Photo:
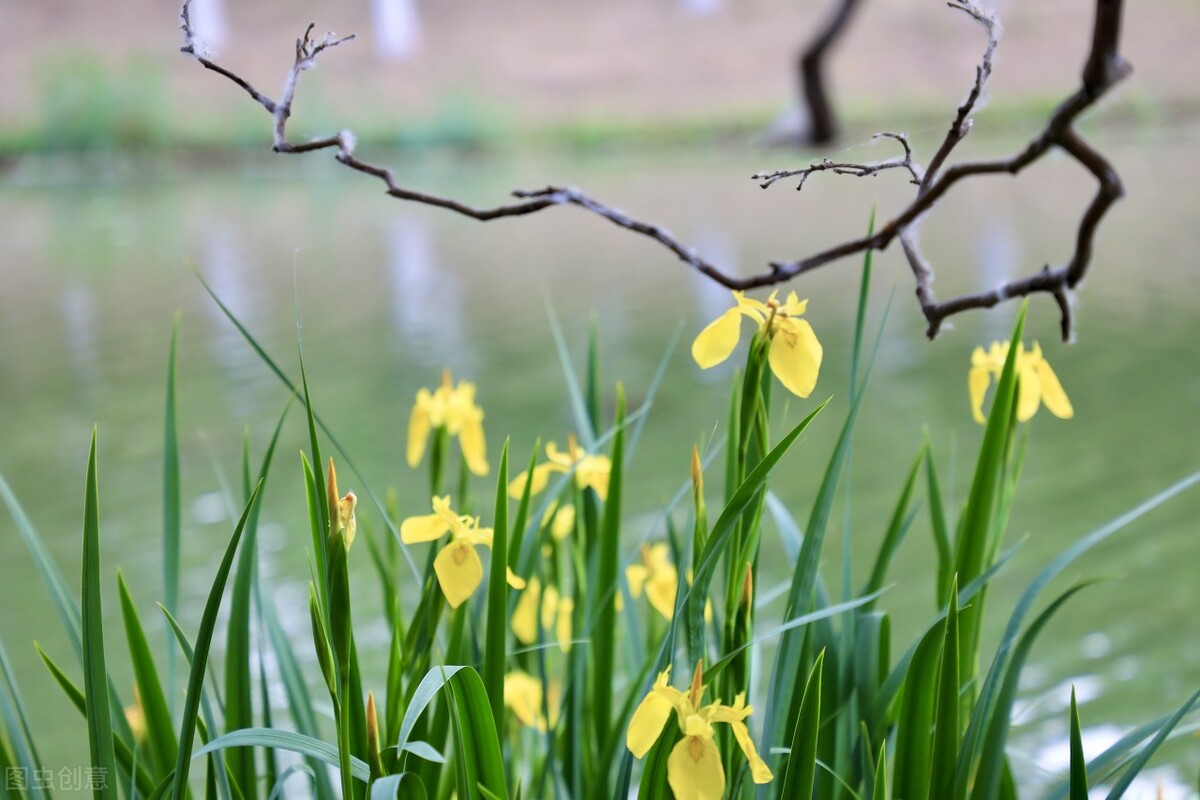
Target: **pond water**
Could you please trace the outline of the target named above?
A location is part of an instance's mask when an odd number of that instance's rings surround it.
[[[222,480],[236,482],[244,431],[259,455],[288,395],[208,298],[191,270],[199,271],[285,369],[298,376],[295,341],[297,302],[316,405],[376,489],[396,486],[404,513],[425,513],[424,478],[402,462],[408,409],[417,387],[436,384],[443,366],[477,381],[493,455],[508,433],[518,460],[526,459],[535,436],[562,439],[573,423],[545,307],[554,306],[574,356],[582,362],[589,318],[596,319],[605,382],[622,379],[636,408],[676,332],[680,332],[629,474],[630,541],[686,477],[690,447],[721,428],[731,365],[702,373],[690,362],[687,343],[730,299],[651,244],[571,208],[485,225],[385,199],[373,184],[318,159],[280,159],[264,153],[235,164],[116,163],[40,164],[16,170],[0,192],[6,262],[0,273],[0,467],[70,582],[78,580],[83,477],[89,433],[98,424],[104,574],[120,566],[147,621],[161,592],[160,521],[163,386],[172,319],[180,314],[180,419],[184,498],[183,623],[192,630],[231,527],[220,493]],[[1200,322],[1196,279],[1197,141],[1183,132],[1097,132],[1131,190],[1101,230],[1099,253],[1077,307],[1078,344],[1061,345],[1052,303],[1034,300],[1030,325],[1075,404],[1074,421],[1037,415],[1008,541],[1029,537],[989,600],[989,635],[996,636],[1015,597],[1048,559],[1085,534],[1200,467]],[[1078,562],[1063,580],[1095,575],[1109,580],[1084,592],[1057,616],[1033,653],[1013,742],[1017,766],[1030,784],[1065,769],[1066,702],[1075,682],[1091,756],[1123,730],[1176,708],[1200,682],[1199,492],[1193,490],[1123,531]],[[760,167],[793,164],[798,158],[731,148],[677,152],[501,157],[383,155],[414,185],[486,204],[513,188],[567,182],[667,227],[721,263],[747,271],[861,232],[873,201],[884,218],[910,190],[897,175],[865,180],[816,176],[799,195],[782,184],[764,193],[746,177]],[[953,497],[962,498],[981,433],[967,410],[966,373],[970,350],[1010,331],[1017,306],[961,317],[935,343],[926,342],[905,264],[890,251],[876,258],[872,324],[892,298],[853,455],[851,532],[860,578],[927,427]],[[1093,191],[1090,179],[1067,160],[1050,160],[1017,181],[1006,177],[967,186],[926,221],[922,236],[944,296],[1064,259],[1072,244],[1076,215]],[[64,664],[74,663],[51,604],[8,513],[0,514],[2,637],[50,764],[80,763],[87,738],[30,646],[36,639]],[[775,490],[804,520],[843,417],[858,265],[849,260],[798,282],[827,359],[814,397],[790,403],[779,429],[829,395],[834,401],[781,468]],[[306,444],[300,414],[291,414],[263,510],[262,563],[273,600],[307,654],[305,509],[297,453]],[[903,642],[933,613],[931,538],[922,512],[894,567],[895,586],[884,599]],[[1194,740],[1167,746],[1150,775],[1183,797],[1195,781],[1200,756]],[[119,687],[129,686],[114,581],[106,587],[107,644]],[[835,583],[844,532],[839,511],[824,557],[825,578]],[[1015,142],[973,142],[979,151],[1007,153]],[[364,549],[357,560],[364,586],[374,587]],[[356,609],[377,603],[369,588]]]

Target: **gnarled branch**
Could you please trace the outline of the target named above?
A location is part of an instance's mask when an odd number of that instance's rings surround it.
[[[1018,153],[1006,159],[970,161],[945,166],[953,150],[971,130],[971,116],[984,94],[999,36],[999,25],[994,15],[979,8],[972,0],[951,0],[946,4],[969,15],[984,27],[988,40],[969,93],[957,109],[949,130],[925,170],[916,162],[906,135],[892,133],[878,134],[901,142],[905,155],[875,163],[822,162],[800,169],[755,174],[765,188],[785,177],[800,177],[800,185],[816,171],[863,177],[891,169],[905,169],[918,189],[913,201],[871,235],[851,240],[796,260],[771,262],[765,271],[740,278],[712,264],[660,226],[640,221],[575,189],[557,186],[512,192],[517,202],[480,209],[455,200],[404,188],[389,168],[363,161],[355,155],[356,137],[349,131],[301,143],[289,141],[286,129],[300,74],[314,65],[317,55],[354,37],[312,39],[313,24],[296,43],[295,56],[277,103],[246,80],[209,59],[197,41],[190,20],[190,0],[183,0],[181,12],[182,51],[194,57],[201,65],[233,81],[274,117],[273,150],[282,153],[301,153],[332,148],[339,163],[383,181],[391,197],[449,210],[480,221],[522,216],[556,206],[576,206],[604,218],[615,225],[656,241],[693,269],[729,289],[742,290],[776,285],[838,260],[868,250],[883,250],[898,238],[914,275],[917,299],[928,323],[927,335],[934,339],[947,318],[970,309],[989,308],[1010,298],[1037,293],[1051,294],[1060,310],[1063,339],[1069,339],[1072,328],[1070,293],[1085,277],[1093,255],[1095,231],[1110,206],[1124,193],[1113,165],[1074,130],[1076,119],[1132,70],[1119,51],[1122,0],[1097,0],[1090,52],[1083,71],[1081,87],[1057,107],[1041,132]],[[1098,181],[1098,191],[1080,219],[1073,256],[1060,267],[1043,266],[1038,272],[984,292],[938,301],[932,291],[933,269],[921,252],[914,235],[919,221],[958,181],[975,176],[1018,173],[1057,146],[1088,170]]]

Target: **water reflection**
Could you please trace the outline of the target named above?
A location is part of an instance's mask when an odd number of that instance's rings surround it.
[[[253,272],[252,265],[246,256],[234,230],[227,223],[218,223],[209,230],[202,244],[201,271],[213,291],[240,321],[252,332],[261,326],[263,305],[268,300],[249,279]],[[207,340],[212,359],[226,374],[230,390],[223,396],[230,410],[239,417],[251,416],[258,408],[259,389],[264,385],[261,362],[215,303],[205,303],[203,307],[212,325]]]
[[[73,281],[64,287],[59,298],[59,303],[68,353],[72,368],[71,372],[79,384],[79,389],[89,402],[94,402],[102,376],[100,369],[101,360],[97,358],[96,337],[96,303],[91,287],[82,283]]]
[[[463,291],[460,277],[451,266],[438,260],[428,222],[425,217],[402,215],[388,229],[387,277],[390,293],[389,313],[396,347],[405,357],[424,367],[436,369],[451,363],[458,370],[469,374],[478,368],[478,354],[465,332]]]

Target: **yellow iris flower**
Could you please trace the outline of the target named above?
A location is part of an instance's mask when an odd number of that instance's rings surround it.
[[[439,553],[434,561],[434,570],[447,601],[452,608],[457,608],[474,593],[483,579],[483,564],[475,548],[479,545],[492,547],[493,529],[479,528],[479,519],[457,514],[450,506],[450,496],[432,498],[433,514],[407,518],[401,525],[400,537],[404,544],[410,544],[435,541],[447,533],[451,533],[451,540]],[[520,590],[526,583],[508,569],[507,576],[508,584]]]
[[[659,674],[653,687],[643,700],[632,717],[627,732],[627,747],[636,758],[643,758],[656,741],[674,710],[683,738],[674,746],[668,759],[668,781],[677,800],[721,800],[725,793],[725,777],[720,754],[714,741],[713,723],[728,723],[749,764],[752,778],[756,784],[765,784],[773,779],[772,772],[758,754],[744,721],[754,710],[745,704],[745,694],[739,694],[731,707],[715,702],[705,706],[699,705],[704,693],[701,664],[697,664],[690,691],[685,693],[669,685],[670,668]]]
[[[551,473],[568,473],[573,471],[576,484],[580,489],[591,487],[602,500],[606,499],[612,463],[607,456],[600,454],[594,455],[586,453],[578,444],[572,434],[568,439],[568,448],[566,452],[560,451],[554,442],[548,442],[545,449],[547,461],[534,467],[530,491],[533,496],[545,489]],[[510,497],[518,500],[522,495],[528,477],[528,471],[524,471],[510,482],[508,489]]]
[[[815,387],[824,351],[809,323],[799,317],[806,312],[807,300],[800,301],[795,292],[789,292],[786,302],[780,303],[773,291],[765,303],[745,296],[743,292],[734,291],[735,307],[727,311],[707,326],[695,339],[692,346],[693,359],[704,370],[723,362],[731,355],[740,338],[740,319],[744,316],[758,323],[760,335],[770,339],[768,359],[771,370],[789,391],[803,398],[808,397]]]
[[[479,476],[486,476],[489,470],[486,458],[486,444],[482,424],[484,416],[482,409],[475,402],[476,385],[464,380],[454,386],[449,370],[444,370],[441,384],[433,393],[424,387],[418,391],[409,421],[407,451],[407,461],[410,467],[416,467],[421,461],[430,433],[436,428],[444,428],[448,435],[457,437],[464,458],[470,471]]]
[[[556,502],[551,502],[543,516],[543,527],[547,523],[552,536],[557,541],[563,541],[574,531],[576,512],[574,505],[568,503],[560,505]]]
[[[535,577],[531,577],[516,604],[511,621],[511,629],[519,641],[526,646],[536,643],[540,630],[553,630],[563,653],[570,652],[572,639],[572,616],[574,609],[574,602],[572,598],[560,596],[556,587],[548,584],[543,591],[540,581]]]
[[[651,546],[643,543],[641,550],[642,564],[633,564],[626,568],[626,576],[632,598],[639,598],[644,590],[650,604],[669,622],[673,617],[678,579],[678,572],[670,560],[668,545],[662,543]]]
[[[514,715],[523,725],[545,733],[547,727],[547,721],[543,711],[543,686],[539,680],[520,670],[513,670],[505,675],[504,684],[504,703],[512,710]],[[556,681],[551,681],[546,692],[550,728],[556,726],[561,702],[561,684]]]
[[[1035,340],[1032,351],[1026,351],[1023,343],[1018,345],[1016,368],[1018,378],[1017,419],[1021,422],[1029,421],[1042,403],[1054,415],[1063,419],[1073,418],[1073,408],[1056,375],[1044,357],[1039,344]],[[987,422],[982,410],[983,400],[990,382],[993,378],[998,381],[1011,346],[1009,341],[992,343],[987,352],[977,346],[971,356],[971,366],[968,377],[968,387],[973,417],[980,425]]]

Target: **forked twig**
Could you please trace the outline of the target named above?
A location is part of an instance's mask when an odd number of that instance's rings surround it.
[[[947,318],[971,309],[988,308],[1015,297],[1046,292],[1059,306],[1064,341],[1072,335],[1071,292],[1086,276],[1093,255],[1095,231],[1109,208],[1124,193],[1118,174],[1105,157],[1083,139],[1073,127],[1077,119],[1132,70],[1119,51],[1121,16],[1124,0],[1096,0],[1091,51],[1084,66],[1080,88],[1062,102],[1050,116],[1043,130],[1015,155],[1005,159],[970,161],[945,166],[951,153],[971,130],[971,114],[978,108],[990,76],[1000,30],[994,15],[979,8],[972,0],[951,0],[946,4],[969,15],[986,29],[987,43],[968,94],[957,109],[948,131],[926,169],[919,167],[905,134],[881,133],[876,136],[898,140],[905,155],[872,164],[824,161],[799,169],[755,174],[765,188],[786,177],[800,177],[798,189],[815,171],[863,177],[894,169],[906,170],[917,190],[911,203],[871,235],[844,242],[796,260],[771,262],[765,271],[740,278],[712,264],[659,225],[642,222],[573,188],[550,186],[543,189],[513,191],[518,202],[480,209],[455,200],[404,188],[389,168],[367,162],[355,156],[356,139],[349,130],[299,144],[288,140],[286,130],[300,74],[313,66],[319,53],[351,40],[353,36],[312,38],[313,25],[297,40],[294,60],[277,103],[240,76],[210,60],[195,36],[190,19],[190,0],[183,0],[181,12],[182,51],[194,57],[201,65],[233,81],[274,117],[273,150],[282,153],[301,153],[332,148],[340,163],[383,181],[391,197],[449,210],[480,221],[522,216],[556,206],[576,206],[604,218],[616,226],[652,239],[693,269],[729,289],[740,290],[776,285],[838,260],[868,250],[883,250],[898,238],[914,275],[917,299],[928,323],[927,336],[934,338]],[[920,219],[958,182],[971,176],[1018,173],[1057,146],[1095,176],[1099,189],[1078,223],[1074,250],[1067,262],[1057,267],[1044,266],[1033,274],[986,291],[938,302],[932,290],[934,271],[921,252],[914,235]]]

